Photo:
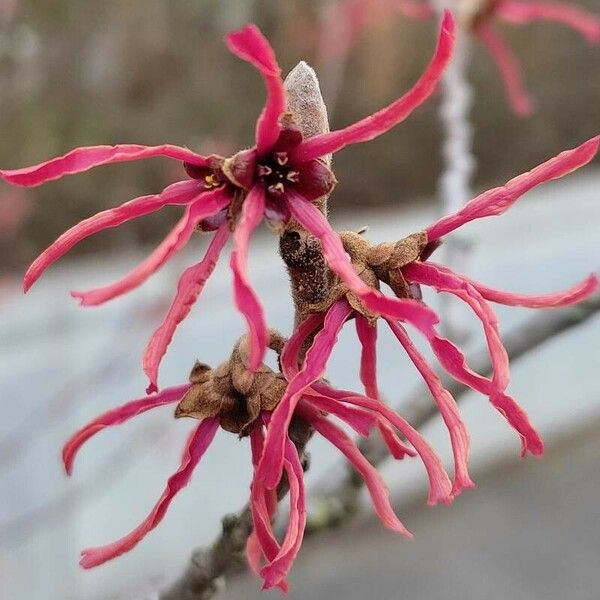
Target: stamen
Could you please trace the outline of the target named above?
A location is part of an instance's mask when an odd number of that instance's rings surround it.
[[[270,175],[273,171],[269,166],[265,165],[259,165],[258,168],[258,174],[260,177],[264,177]]]
[[[289,171],[286,176],[287,180],[293,183],[298,183],[299,181],[299,171]]]
[[[268,187],[268,192],[274,195],[275,195],[279,196],[284,194],[285,190],[284,184],[280,182],[277,183]]]
[[[276,162],[281,166],[282,166],[286,165],[289,159],[287,152],[275,152],[274,155]]]

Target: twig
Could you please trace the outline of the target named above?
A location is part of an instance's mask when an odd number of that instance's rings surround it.
[[[600,312],[600,295],[596,295],[583,303],[564,309],[553,309],[535,316],[505,336],[504,343],[511,362],[534,350],[549,340],[564,332],[582,324]],[[360,493],[364,482],[355,472],[350,465],[346,465],[343,478],[336,486],[314,502],[314,512],[309,517],[306,534],[328,529],[338,525],[347,520],[358,510]],[[421,389],[398,407],[402,414],[416,429],[420,429],[439,413],[427,390]],[[389,457],[389,452],[379,437],[373,436],[359,443],[360,450],[375,467]],[[481,350],[469,357],[469,364],[477,372],[488,375],[492,373],[487,350]],[[458,400],[468,390],[465,386],[448,376],[442,378],[444,386]]]
[[[185,571],[169,588],[159,595],[160,600],[207,600],[213,597],[223,585],[223,576],[244,566],[243,554],[247,540],[252,531],[252,518],[248,504],[239,513],[225,516],[222,522],[222,532],[211,546],[195,550]],[[317,303],[327,296],[332,278],[321,253],[319,241],[311,236],[296,223],[292,222],[280,236],[280,253],[288,270],[295,307],[295,323],[304,318],[303,309],[307,304]],[[284,84],[287,95],[287,109],[293,115],[305,138],[328,130],[328,118],[315,73],[306,63],[301,62],[290,72]],[[290,427],[289,436],[296,446],[304,468],[308,469],[308,457],[304,449],[312,434],[312,428],[302,420],[294,419]],[[288,482],[284,478],[277,488],[278,500],[288,494]],[[327,197],[316,201],[323,213],[327,213]]]

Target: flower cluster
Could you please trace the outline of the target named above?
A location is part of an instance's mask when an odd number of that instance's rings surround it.
[[[171,232],[146,260],[119,281],[91,291],[71,293],[85,306],[98,305],[122,295],[140,285],[185,246],[197,228],[215,233],[203,260],[187,269],[181,276],[174,299],[163,322],[153,335],[145,351],[143,365],[149,380],[148,392],[157,391],[159,365],[179,323],[186,317],[211,273],[232,230],[235,245],[230,259],[236,305],[247,321],[251,340],[250,369],[255,370],[260,365],[267,346],[267,327],[262,307],[245,273],[250,235],[264,218],[278,229],[293,218],[328,247],[338,238],[314,202],[331,191],[337,181],[323,159],[349,145],[374,139],[405,119],[432,94],[451,56],[454,42],[454,21],[450,13],[446,13],[442,22],[438,44],[430,64],[413,88],[389,106],[345,128],[304,139],[292,116],[286,113],[286,98],[280,71],[272,49],[258,29],[250,25],[225,37],[232,52],[258,69],[267,87],[267,100],[256,125],[255,145],[228,158],[199,155],[185,148],[168,145],[149,147],[132,144],[78,148],[61,157],[31,167],[14,170],[0,170],[0,177],[11,184],[30,187],[106,164],[161,156],[181,161],[190,178],[169,186],[159,194],[140,197],[86,219],[63,234],[31,264],[25,276],[23,289],[28,290],[49,266],[88,236],[158,210],[167,205],[185,206],[184,215]],[[340,261],[334,252],[325,252],[330,267],[370,304],[381,302],[393,306],[398,318],[431,318],[424,307],[396,299],[385,299],[362,283],[345,259]]]
[[[25,275],[26,291],[49,266],[87,236],[174,204],[184,207],[184,215],[174,229],[146,260],[116,283],[93,291],[72,293],[85,305],[101,304],[140,285],[188,242],[197,229],[213,234],[204,258],[181,275],[171,307],[147,346],[143,363],[149,379],[148,395],[103,414],[78,431],[65,445],[62,458],[69,475],[79,448],[93,436],[151,409],[177,404],[175,415],[200,420],[188,441],[178,470],[169,479],[162,495],[145,520],[129,534],[112,544],[83,551],[81,565],[89,569],[127,552],[160,523],[175,495],[185,486],[220,427],[250,440],[253,473],[250,504],[254,529],[247,546],[248,563],[268,587],[287,589],[286,577],[301,546],[306,520],[302,449],[308,435],[316,431],[340,450],[364,480],[375,510],[385,526],[407,537],[412,536],[393,512],[383,480],[335,418],[363,437],[378,428],[393,458],[419,457],[429,478],[428,503],[449,503],[464,489],[474,486],[468,472],[469,436],[453,398],[411,340],[405,327],[410,324],[427,341],[443,368],[456,379],[487,397],[522,438],[522,453],[542,454],[543,443],[523,410],[507,392],[509,380],[508,359],[499,334],[498,323],[489,302],[534,307],[560,306],[579,301],[598,289],[598,279],[593,275],[571,289],[555,294],[531,296],[501,292],[467,278],[429,260],[443,237],[473,220],[502,214],[530,189],[574,171],[591,161],[599,150],[599,136],[470,201],[461,210],[398,242],[373,245],[356,232],[335,233],[324,215],[319,201],[331,192],[336,182],[327,157],[347,146],[376,138],[402,121],[432,94],[452,54],[455,26],[451,13],[444,13],[436,52],[423,75],[409,92],[380,111],[340,130],[307,136],[286,109],[286,93],[274,53],[258,29],[250,25],[226,37],[230,50],[259,70],[267,88],[267,101],[257,122],[255,144],[229,157],[201,156],[183,147],[126,145],[79,148],[63,156],[29,168],[0,171],[0,177],[15,185],[34,186],[104,164],[161,156],[180,161],[189,177],[154,195],[144,196],[93,216],[70,229],[36,259]],[[332,286],[322,302],[299,307],[304,319],[288,341],[267,327],[262,306],[250,284],[246,268],[250,236],[263,219],[280,232],[293,221],[315,238],[331,273]],[[197,362],[187,384],[158,391],[158,368],[179,323],[187,316],[231,235],[235,244],[230,259],[236,305],[246,319],[249,333],[237,343],[229,359],[215,369]],[[380,400],[376,376],[377,324],[383,319],[424,379],[448,429],[454,456],[454,482],[449,478],[438,455],[418,431]],[[460,348],[437,332],[438,317],[421,299],[420,286],[455,295],[469,305],[482,324],[492,366],[492,377],[483,376],[470,369]],[[362,350],[360,372],[365,394],[335,389],[322,379],[342,326],[353,319]],[[282,486],[289,488],[290,515],[282,542],[274,535],[272,524]],[[268,347],[279,355],[279,373],[262,362]],[[381,284],[387,285],[394,294],[382,294]],[[304,427],[304,439],[296,432]]]

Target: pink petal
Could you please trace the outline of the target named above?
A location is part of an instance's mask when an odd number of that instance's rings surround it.
[[[187,384],[179,386],[168,388],[155,395],[135,400],[113,409],[97,417],[75,433],[64,445],[62,455],[64,466],[67,474],[71,475],[75,458],[79,450],[86,441],[108,427],[119,425],[145,412],[154,408],[179,401],[191,385]]]
[[[355,318],[355,324],[358,337],[361,344],[361,352],[360,379],[363,384],[366,395],[374,399],[380,400],[377,384],[376,373],[376,352],[377,330],[376,324],[370,325],[365,317],[357,314]],[[407,453],[407,448],[399,439],[396,433],[386,420],[379,420],[378,427],[383,440],[393,457],[398,460],[403,459]]]
[[[515,24],[523,24],[538,20],[547,21],[554,21],[567,26],[578,32],[592,44],[598,43],[600,39],[600,19],[590,12],[570,4],[557,2],[538,2],[530,0],[523,2],[512,0],[502,0],[496,10],[498,15],[506,21]]]
[[[229,33],[225,39],[229,48],[235,55],[251,64],[260,71],[267,89],[267,97],[265,105],[256,125],[256,137],[257,153],[261,155],[271,150],[275,144],[280,132],[279,120],[286,107],[286,101],[280,69],[273,50],[267,40],[258,28],[251,24],[237,31]]]
[[[454,496],[458,495],[461,491],[475,486],[468,473],[469,450],[470,446],[469,435],[461,416],[457,405],[451,394],[444,388],[440,379],[411,341],[405,329],[391,320],[388,323],[392,331],[423,378],[436,403],[449,432],[454,458],[455,472],[454,483],[452,492]]]
[[[290,489],[289,493],[290,501],[290,512],[288,524],[285,536],[277,557],[264,568],[261,573],[264,578],[263,589],[268,589],[280,584],[285,580],[301,547],[306,523],[306,501],[302,467],[296,448],[292,442],[286,438],[284,466]]]
[[[531,425],[525,413],[505,392],[509,382],[509,363],[507,353],[500,339],[495,315],[487,303],[481,296],[467,281],[463,281],[454,273],[447,269],[431,263],[413,263],[402,270],[410,280],[414,282],[432,286],[439,291],[446,291],[459,297],[470,306],[482,323],[490,355],[493,372],[492,382],[485,378],[481,378],[477,383],[481,390],[489,396],[492,403],[507,419],[510,425],[516,429],[522,439],[522,452],[523,456],[528,450],[535,454],[543,453],[543,444],[537,432]],[[500,405],[505,408],[500,409]]]
[[[149,379],[148,393],[158,390],[158,369],[178,325],[186,318],[202,291],[206,282],[213,272],[221,252],[229,236],[229,225],[226,221],[216,232],[202,260],[198,263],[186,269],[178,281],[176,294],[170,307],[162,323],[152,336],[146,348],[143,359],[143,369]]]
[[[263,556],[268,561],[274,560],[280,550],[280,546],[274,535],[271,524],[277,509],[277,499],[275,490],[268,490],[254,477],[251,486],[251,500],[250,504],[254,529],[248,540],[246,548],[246,554],[250,568],[257,576],[261,576],[261,560]],[[259,463],[264,444],[264,434],[261,425],[252,427],[250,434],[253,466],[255,470]],[[283,592],[287,594],[288,587],[286,581],[280,581],[279,586]]]
[[[264,453],[256,475],[262,479],[268,489],[275,489],[281,477],[283,462],[284,446],[288,428],[295,408],[304,390],[310,386],[324,375],[326,365],[337,339],[338,334],[352,311],[346,301],[337,301],[329,310],[325,319],[323,327],[315,337],[313,342],[307,352],[302,370],[296,374],[290,382],[283,397],[273,413],[271,422],[268,428]]]
[[[255,371],[261,363],[265,354],[269,336],[262,306],[249,282],[247,274],[247,259],[249,239],[253,231],[261,221],[264,213],[265,203],[265,193],[262,186],[254,186],[244,200],[241,217],[235,229],[234,236],[235,249],[231,255],[230,265],[233,273],[235,304],[247,321],[250,339],[250,354],[248,367],[250,371]]]
[[[80,565],[86,569],[98,566],[131,550],[152,530],[162,521],[171,502],[177,493],[183,489],[188,483],[196,466],[211,443],[219,426],[218,418],[210,418],[201,422],[191,435],[179,468],[169,479],[165,489],[159,500],[150,513],[139,526],[123,538],[105,546],[83,550]]]
[[[338,418],[348,425],[359,435],[363,437],[368,437],[372,428],[378,423],[378,419],[371,413],[360,408],[347,406],[330,397],[319,394],[313,392],[305,394],[300,401],[298,406],[307,405],[318,410],[328,413]]]
[[[475,219],[503,214],[507,210],[525,193],[543,183],[560,178],[576,170],[590,162],[597,154],[600,144],[600,136],[596,136],[576,148],[563,152],[528,172],[520,175],[508,182],[505,186],[492,189],[481,194],[469,202],[461,209],[455,213],[442,218],[426,229],[429,241],[434,241]]]
[[[230,203],[231,197],[224,190],[218,190],[214,192],[206,192],[202,194],[187,207],[184,215],[163,241],[144,261],[128,274],[115,283],[89,291],[82,292],[72,291],[71,296],[79,299],[82,306],[96,306],[137,288],[178,252],[184,248],[194,232],[199,221],[218,212]]]
[[[397,434],[393,426],[390,425],[389,421],[379,414],[377,414],[379,427],[383,440],[392,456],[398,460],[402,459],[406,456],[414,457],[418,455],[414,450],[403,443]],[[356,396],[356,392],[338,389],[323,383],[313,384],[314,393],[318,393],[323,396],[343,402],[347,396]]]
[[[316,431],[340,450],[364,480],[372,500],[375,511],[381,521],[385,526],[409,539],[413,537],[395,514],[391,506],[387,486],[379,473],[360,452],[357,446],[345,432],[315,411],[310,417],[310,422]]]
[[[500,35],[490,26],[483,26],[477,28],[476,35],[487,49],[495,63],[500,73],[509,102],[516,115],[524,117],[528,116],[533,112],[534,106],[533,100],[525,89],[520,67],[516,59],[508,46]]]
[[[112,146],[94,146],[77,148],[64,155],[36,165],[24,168],[12,170],[0,170],[0,177],[13,185],[32,187],[73,174],[84,172],[94,167],[107,164],[162,156],[176,160],[184,161],[201,166],[207,165],[207,159],[185,148],[166,144],[158,146],[146,146],[134,144],[123,144]]]
[[[413,300],[387,297],[364,283],[357,274],[349,258],[344,249],[338,234],[334,231],[324,215],[310,202],[291,191],[287,192],[286,199],[293,217],[306,229],[321,242],[323,254],[329,266],[353,292],[357,294],[366,307],[373,312],[409,322],[424,333],[430,334],[438,319],[433,311],[421,303]]]
[[[585,299],[594,293],[598,288],[599,284],[598,277],[594,274],[590,274],[586,279],[567,289],[559,292],[537,295],[520,294],[502,291],[487,286],[467,278],[464,275],[460,275],[461,279],[468,282],[487,300],[493,302],[510,306],[521,306],[531,308],[553,308],[566,306],[577,303]]]
[[[352,404],[379,413],[395,427],[396,427],[415,449],[421,458],[427,472],[430,484],[428,504],[432,505],[442,502],[447,504],[452,501],[452,485],[438,455],[417,430],[412,427],[407,421],[383,403],[360,395],[354,395],[343,398],[343,402]],[[320,391],[322,387],[318,384],[314,387]]]
[[[160,194],[140,197],[125,203],[117,207],[103,211],[84,220],[65,232],[34,261],[26,272],[24,279],[24,289],[26,293],[48,267],[72,249],[77,243],[94,234],[109,228],[116,227],[124,223],[159,210],[167,204],[175,204],[186,203],[199,195],[203,188],[197,181],[182,181],[168,187]]]
[[[290,381],[296,374],[301,364],[300,353],[310,335],[318,328],[322,326],[325,316],[323,313],[316,313],[308,316],[296,329],[293,334],[286,343],[281,354],[281,364],[282,370],[286,378]]]
[[[340,150],[346,146],[371,140],[383,134],[407,118],[411,113],[428,99],[434,91],[452,55],[455,38],[455,19],[449,11],[445,11],[437,47],[434,55],[426,70],[416,84],[402,97],[383,109],[341,130],[321,134],[305,140],[294,153],[294,159],[298,161],[305,161],[317,158]]]

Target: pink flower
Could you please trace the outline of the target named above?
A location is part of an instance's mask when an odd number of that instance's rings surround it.
[[[229,360],[213,370],[199,362],[193,367],[188,384],[165,389],[156,394],[132,401],[97,417],[74,434],[63,447],[63,461],[68,475],[72,473],[74,461],[83,444],[106,429],[119,425],[149,410],[177,403],[176,416],[187,416],[201,420],[186,444],[179,468],[168,480],[162,495],[144,520],[128,534],[116,541],[101,547],[83,550],[80,564],[85,568],[92,568],[131,550],[160,523],[174,498],[189,482],[193,472],[214,438],[218,427],[249,438],[255,475],[251,484],[250,506],[254,527],[247,545],[248,563],[258,576],[263,576],[265,588],[276,587],[287,591],[286,578],[300,549],[306,523],[306,505],[302,464],[296,447],[289,436],[285,435],[282,466],[286,473],[290,491],[290,513],[285,536],[280,544],[271,528],[278,504],[275,490],[268,489],[256,475],[273,409],[282,399],[286,386],[285,378],[261,364],[253,376],[246,369],[249,356],[249,343],[243,339],[235,348]],[[344,453],[364,478],[377,513],[387,527],[407,537],[412,537],[393,512],[385,484],[376,471],[360,453],[355,444],[331,419],[336,418],[365,438],[376,424],[385,423],[396,450],[404,447],[397,436],[395,427],[404,432],[411,430],[409,425],[382,404],[351,392],[345,393],[349,398],[337,399],[335,390],[308,386],[297,405],[298,415],[307,420],[315,429]],[[443,479],[443,469],[437,458],[431,458],[435,474]],[[275,332],[270,332],[269,343],[272,348],[280,347]],[[299,352],[298,335],[288,347],[288,352]],[[416,431],[408,439],[421,439]],[[413,455],[412,450],[405,448],[405,454]]]
[[[184,206],[184,216],[165,239],[144,262],[116,283],[92,291],[71,293],[85,305],[98,305],[138,287],[186,245],[196,228],[217,231],[204,259],[184,272],[179,282],[177,292],[167,316],[148,344],[144,357],[144,369],[149,379],[148,392],[156,391],[159,365],[179,323],[186,317],[212,271],[231,230],[235,241],[230,263],[233,274],[236,305],[246,319],[251,339],[250,369],[255,370],[260,365],[266,349],[267,329],[261,304],[250,284],[246,270],[248,246],[251,234],[264,218],[278,229],[292,217],[323,241],[331,268],[356,291],[370,307],[380,302],[394,307],[400,319],[419,313],[419,318],[432,319],[431,314],[403,299],[387,299],[362,284],[353,271],[346,257],[337,253],[329,240],[338,238],[313,202],[330,192],[337,181],[322,159],[352,144],[368,141],[384,133],[405,119],[432,94],[452,53],[454,38],[454,20],[448,11],[443,18],[438,45],[431,63],[414,87],[402,97],[378,112],[340,130],[326,133],[304,140],[297,126],[285,112],[286,100],[279,67],[269,43],[253,24],[226,36],[229,50],[259,70],[267,89],[267,100],[256,125],[255,146],[226,159],[216,156],[201,156],[185,148],[168,145],[150,147],[137,145],[100,146],[76,149],[61,157],[24,169],[0,171],[0,176],[13,185],[34,186],[104,164],[161,156],[183,162],[190,179],[173,184],[159,194],[141,197],[88,218],[65,233],[36,259],[25,275],[24,286],[26,292],[48,267],[81,240],[95,233],[156,211],[168,204]]]
[[[363,302],[366,294],[358,295],[343,279],[334,287],[330,296],[300,326],[287,344],[282,354],[281,365],[289,384],[281,401],[273,412],[256,478],[268,489],[274,489],[282,474],[286,431],[302,397],[311,388],[345,405],[349,404],[372,410],[380,410],[389,423],[399,430],[421,458],[430,480],[429,503],[446,502],[473,484],[468,474],[469,437],[455,402],[438,377],[413,344],[400,321],[404,320],[415,326],[428,342],[441,365],[452,377],[484,395],[520,436],[523,457],[528,451],[538,456],[544,451],[542,440],[523,410],[507,392],[509,381],[508,357],[500,337],[497,319],[489,302],[538,308],[548,308],[572,304],[587,297],[598,289],[598,278],[593,274],[580,283],[560,293],[532,296],[502,292],[476,282],[428,260],[443,236],[475,219],[502,214],[529,190],[547,181],[559,178],[590,162],[598,152],[600,141],[599,135],[576,148],[565,152],[500,187],[484,193],[472,200],[456,213],[442,218],[422,231],[394,244],[371,245],[359,235],[347,232],[336,238],[323,237],[323,251],[336,256],[349,255],[352,269],[366,287],[376,288],[384,281],[398,297],[412,298],[412,315],[399,316],[396,306],[386,304],[380,295],[369,305]],[[448,429],[454,456],[454,481],[451,487],[436,455],[416,431],[391,416],[389,410],[380,402],[376,379],[376,342],[378,317],[387,324],[425,381]],[[463,354],[455,344],[439,335],[434,326],[436,319],[427,319],[433,313],[420,302],[420,285],[430,286],[438,291],[455,295],[469,306],[481,323],[488,348],[493,375],[490,379],[470,370]],[[362,347],[360,374],[367,396],[359,399],[350,392],[336,391],[321,382],[338,335],[345,323],[353,317],[356,322],[357,333]],[[313,338],[303,362],[299,360],[301,350]]]
[[[597,44],[600,40],[600,18],[571,4],[551,1],[521,0],[480,0],[467,19],[474,34],[487,49],[496,64],[502,78],[511,107],[518,116],[526,116],[532,113],[533,101],[524,87],[518,62],[508,46],[492,24],[493,19],[516,25],[521,25],[536,21],[547,21],[560,23],[574,30],[584,37],[591,44]]]

